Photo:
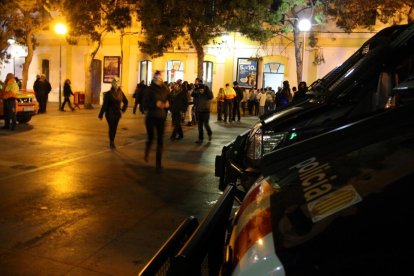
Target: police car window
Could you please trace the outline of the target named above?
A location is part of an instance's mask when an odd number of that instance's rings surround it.
[[[347,60],[341,65],[333,70],[329,73],[322,79],[313,86],[310,93],[316,96],[327,96],[331,94],[340,86],[344,84],[349,79],[353,78],[355,74],[360,74],[359,69],[366,59],[369,59],[376,55],[376,53],[381,51],[393,38],[396,34],[390,31],[386,32],[380,33],[369,40],[356,52]]]

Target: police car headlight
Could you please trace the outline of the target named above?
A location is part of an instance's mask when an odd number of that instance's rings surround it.
[[[278,132],[276,133],[272,131],[264,131],[261,129],[257,129],[256,132],[251,134],[247,142],[247,156],[253,160],[257,160],[261,159],[263,155],[272,151],[286,138],[287,134],[286,132]]]

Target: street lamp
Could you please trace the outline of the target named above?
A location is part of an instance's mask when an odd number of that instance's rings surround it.
[[[298,27],[301,32],[303,32],[303,38],[302,55],[302,82],[304,79],[304,63],[305,45],[305,33],[308,32],[311,28],[311,24],[310,20],[306,19],[300,19],[298,23]]]
[[[59,56],[59,109],[61,108],[62,102],[62,98],[61,71],[62,50],[62,42],[60,39]],[[58,35],[63,36],[67,33],[67,28],[65,24],[59,23],[55,25],[55,31]]]

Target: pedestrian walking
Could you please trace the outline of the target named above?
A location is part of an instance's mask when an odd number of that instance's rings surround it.
[[[98,117],[102,120],[104,114],[107,121],[109,129],[109,146],[112,150],[116,148],[115,143],[115,138],[117,130],[118,124],[122,115],[126,110],[128,106],[128,101],[126,97],[121,89],[119,85],[119,78],[115,77],[111,83],[111,89],[103,94],[103,103]],[[123,104],[121,108],[121,103]]]
[[[9,129],[14,130],[16,126],[16,100],[19,89],[18,85],[15,78],[14,74],[8,73],[4,82],[4,90],[2,91],[3,105],[4,116],[5,124],[3,129]]]
[[[192,94],[195,102],[198,124],[198,139],[195,143],[202,143],[204,137],[203,128],[205,128],[208,136],[208,140],[211,141],[212,137],[212,131],[209,125],[210,111],[210,102],[213,98],[213,94],[208,86],[204,85],[202,79],[196,77],[195,84],[195,88]]]
[[[68,105],[71,110],[72,111],[76,110],[75,109],[72,105],[70,101],[70,97],[74,95],[72,91],[71,86],[70,87],[71,81],[68,79],[66,79],[64,83],[63,96],[64,94],[64,100],[61,107],[60,106],[60,111],[65,111],[64,107],[67,102],[68,104]]]
[[[49,82],[44,74],[42,74],[39,79],[39,80],[34,83],[33,87],[34,91],[37,96],[39,103],[39,113],[46,113],[46,109],[48,100],[48,96],[51,90],[51,86]]]
[[[149,155],[154,136],[154,128],[157,133],[156,164],[156,168],[157,172],[161,172],[162,168],[161,163],[163,148],[163,141],[167,111],[169,107],[169,103],[168,99],[169,89],[164,83],[160,71],[156,71],[149,87],[145,89],[143,102],[144,106],[144,111],[146,115],[145,122],[147,133],[147,138],[144,157],[145,162],[149,162]]]

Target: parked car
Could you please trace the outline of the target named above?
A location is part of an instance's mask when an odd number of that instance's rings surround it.
[[[237,187],[233,184],[228,185],[220,198],[200,224],[191,217],[181,225],[141,272],[140,275],[327,275],[404,275],[411,271],[414,224],[409,221],[414,215],[412,196],[414,192],[414,96],[414,75],[395,87],[392,93],[398,100],[394,107],[375,112],[334,128],[303,139],[299,142],[277,149],[263,156],[260,166],[261,174],[249,190],[239,206],[235,201]]]
[[[28,91],[24,91],[20,90],[17,96],[16,105],[16,113],[17,121],[22,124],[22,123],[26,123],[30,121],[32,117],[33,116],[37,114],[39,109],[39,105],[35,97],[34,92]],[[0,95],[0,119],[4,118],[3,104],[3,100]]]
[[[250,130],[239,135],[235,140],[224,146],[221,155],[216,157],[216,164],[215,173],[220,179],[219,189],[223,190],[230,183],[236,183],[242,186],[246,192],[261,173],[260,168],[263,156],[282,148],[289,147],[306,139],[319,135],[369,116],[383,112],[396,104],[392,92],[393,87],[414,72],[414,24],[387,27],[375,35],[341,65],[334,69],[324,77],[314,82],[310,87],[305,100],[291,103],[285,107],[277,108],[275,112],[261,117],[259,122]]]

